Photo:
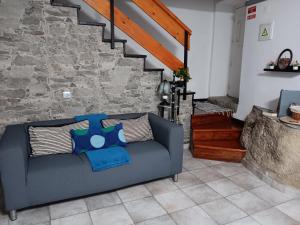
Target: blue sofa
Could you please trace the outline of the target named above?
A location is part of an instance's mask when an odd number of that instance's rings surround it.
[[[177,125],[150,113],[149,118],[150,124],[153,130],[154,140],[143,142],[130,143],[127,147],[132,159],[131,164],[97,172],[93,172],[85,154],[78,156],[70,154],[61,154],[36,157],[29,157],[30,153],[30,148],[28,132],[28,126],[60,126],[76,122],[72,119],[68,119],[36,122],[7,126],[0,142],[0,164],[1,180],[4,196],[5,210],[9,212],[11,221],[17,219],[16,210],[39,205],[98,193],[113,190],[124,187],[165,177],[172,177],[176,179],[178,173],[182,172],[183,136],[183,129],[181,125]],[[124,114],[108,116],[109,118],[130,119],[139,117],[145,114]]]

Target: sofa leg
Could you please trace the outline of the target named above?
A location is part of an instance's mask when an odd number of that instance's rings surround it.
[[[16,210],[13,210],[9,211],[9,217],[11,221],[15,221],[17,218],[17,211]]]
[[[178,182],[178,174],[174,174],[176,175],[172,175],[174,176],[172,178],[173,182]]]

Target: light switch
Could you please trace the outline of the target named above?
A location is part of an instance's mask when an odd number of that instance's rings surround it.
[[[72,98],[72,95],[70,91],[64,91],[63,93],[63,97],[64,99],[68,99]]]

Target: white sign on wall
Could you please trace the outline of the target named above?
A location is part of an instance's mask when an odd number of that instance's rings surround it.
[[[261,24],[259,27],[259,41],[263,41],[272,40],[273,36],[274,23],[268,23],[264,24]]]

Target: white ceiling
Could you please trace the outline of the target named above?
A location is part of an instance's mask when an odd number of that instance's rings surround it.
[[[240,6],[244,4],[245,4],[246,0],[218,0],[218,3],[221,3],[234,6]]]

